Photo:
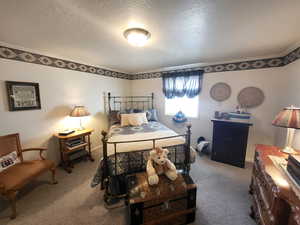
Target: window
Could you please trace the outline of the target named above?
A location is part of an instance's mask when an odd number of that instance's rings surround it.
[[[194,71],[184,71],[180,72],[168,73],[163,75],[163,92],[165,96],[165,115],[174,115],[180,111],[184,113],[186,117],[198,117],[198,102],[199,98],[198,97],[202,87],[203,70],[198,70]]]
[[[178,111],[182,111],[187,117],[197,117],[198,115],[198,108],[199,96],[198,96],[191,98],[185,96],[183,97],[175,97],[171,99],[165,98],[165,114],[168,115],[175,115]]]

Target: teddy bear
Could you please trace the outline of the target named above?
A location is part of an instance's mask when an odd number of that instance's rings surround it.
[[[177,176],[177,171],[175,165],[169,160],[167,156],[169,152],[168,149],[163,149],[160,147],[156,147],[156,148],[150,151],[149,157],[147,163],[146,170],[147,172],[149,185],[154,185],[158,184],[159,180],[158,174],[159,175],[165,174],[169,179],[173,181],[176,180]]]

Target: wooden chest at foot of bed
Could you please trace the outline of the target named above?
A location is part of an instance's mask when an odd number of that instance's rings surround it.
[[[139,224],[148,225],[165,225],[169,224],[176,225],[181,225],[191,223],[195,220],[196,198],[197,186],[189,176],[179,174],[178,178],[173,182],[164,176],[160,176],[159,184],[155,186],[149,186],[146,173],[136,173],[134,179],[129,179],[130,181],[134,181],[134,185],[130,185],[129,189],[128,208],[129,213],[128,214],[131,225],[141,225]]]

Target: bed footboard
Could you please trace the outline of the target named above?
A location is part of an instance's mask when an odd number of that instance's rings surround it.
[[[128,142],[108,142],[108,134],[106,131],[102,131],[103,156],[102,165],[101,190],[105,189],[104,200],[109,204],[113,198],[122,198],[126,196],[126,192],[122,191],[121,193],[112,193],[110,185],[116,186],[116,182],[120,177],[124,180],[127,175],[145,170],[145,154],[149,154],[148,153],[150,149],[141,150],[137,152],[133,152],[121,153],[119,154],[126,154],[129,156],[126,156],[129,163],[135,164],[139,163],[139,167],[129,166],[130,170],[122,171],[118,170],[119,168],[118,163],[124,163],[124,161],[119,162],[117,159],[117,154],[116,148],[117,144],[124,143]],[[190,148],[191,142],[191,124],[188,124],[186,133],[182,135],[173,136],[169,137],[152,139],[133,141],[127,141],[132,142],[153,141],[153,147],[154,149],[157,140],[178,137],[180,136],[185,137],[185,143],[180,145],[172,146],[168,147],[170,151],[175,151],[175,155],[173,155],[172,160],[174,162],[177,169],[181,169],[185,174],[189,174],[190,170],[191,162],[191,158],[190,156],[191,152]],[[108,157],[108,144],[114,144],[115,150],[115,155]],[[181,153],[185,156],[183,161],[178,161],[177,155]],[[124,186],[124,184],[117,184],[120,186]],[[136,155],[130,159],[131,155]],[[113,166],[110,164],[114,160]],[[108,159],[111,158],[112,160]]]

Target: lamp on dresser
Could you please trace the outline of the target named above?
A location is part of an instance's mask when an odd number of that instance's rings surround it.
[[[89,116],[90,114],[84,106],[75,106],[71,112],[70,115],[72,117],[80,117],[80,130],[84,130],[84,126],[83,128],[82,123],[81,117]]]
[[[288,128],[287,132],[286,141],[286,145],[284,149],[282,150],[284,153],[293,154],[295,153],[295,151],[292,147],[294,137],[295,129],[300,129],[300,108],[299,108],[292,106],[291,107],[287,107],[285,108],[281,111],[279,113],[275,118],[272,123],[275,126],[281,127]]]

